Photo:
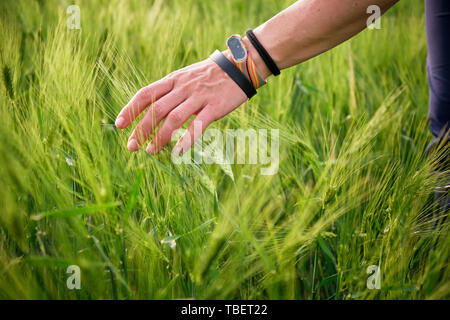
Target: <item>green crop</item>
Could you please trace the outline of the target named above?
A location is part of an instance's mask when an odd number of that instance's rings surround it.
[[[115,116],[138,89],[177,69],[208,57],[216,48],[224,49],[227,36],[258,25],[294,1],[207,1],[203,0],[155,1],[75,1],[81,11],[81,29],[67,29],[67,1],[21,0],[0,3],[0,111],[0,299],[177,299],[181,298],[280,299],[439,299],[450,298],[449,237],[447,225],[437,229],[433,193],[443,177],[432,173],[432,160],[425,157],[425,148],[432,138],[427,125],[426,45],[423,2],[402,1],[381,19],[381,30],[366,30],[348,42],[301,65],[284,71],[281,76],[270,80],[253,99],[211,127],[218,129],[280,129],[280,160],[278,173],[269,177],[260,174],[261,165],[175,165],[170,158],[171,146],[155,157],[142,150],[132,154],[125,148],[131,128],[119,132],[114,125]],[[81,272],[81,290],[69,290],[66,285],[68,265],[79,265]],[[381,289],[368,290],[366,269],[373,264],[380,267]]]

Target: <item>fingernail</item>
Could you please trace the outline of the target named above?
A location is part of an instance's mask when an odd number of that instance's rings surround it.
[[[149,143],[151,144],[148,146],[146,150],[148,153],[153,155],[155,150],[153,149],[155,149],[153,143]]]
[[[122,117],[120,117],[116,119],[115,123],[116,127],[120,128],[121,127],[122,127],[125,121],[126,120]]]
[[[131,151],[137,151],[138,149],[138,147],[135,139],[131,139],[128,143],[127,148]]]

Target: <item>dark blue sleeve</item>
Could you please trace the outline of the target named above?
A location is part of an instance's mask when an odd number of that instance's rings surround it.
[[[450,0],[425,0],[426,21],[428,50],[427,67],[429,87],[429,121],[431,130],[434,136],[441,136],[449,132],[450,116]]]

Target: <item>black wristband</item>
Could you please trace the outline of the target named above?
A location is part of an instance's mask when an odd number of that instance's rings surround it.
[[[252,29],[250,29],[246,31],[246,35],[261,57],[262,59],[265,63],[267,67],[271,72],[274,76],[278,76],[280,74],[280,70],[279,69],[269,54],[262,45],[256,37]]]
[[[228,74],[233,81],[235,81],[238,86],[242,89],[249,99],[256,94],[256,90],[246,77],[245,77],[233,63],[228,60],[224,54],[217,50],[209,56],[209,57],[221,68]]]

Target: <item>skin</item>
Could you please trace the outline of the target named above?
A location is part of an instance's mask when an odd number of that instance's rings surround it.
[[[127,128],[139,114],[145,111],[145,115],[135,128],[128,141],[127,147],[131,151],[136,151],[146,142],[161,122],[162,124],[146,148],[147,152],[154,155],[171,141],[172,134],[194,115],[194,120],[190,123],[186,132],[174,147],[174,152],[179,153],[186,152],[200,135],[199,130],[194,131],[194,122],[204,130],[213,122],[223,117],[245,102],[248,98],[235,82],[214,62],[209,58],[174,72],[163,78],[139,90],[118,115],[115,123],[118,129]],[[378,5],[383,13],[395,4],[397,0],[302,0],[295,3],[255,29],[255,35],[274,60],[280,70],[296,65],[330,49],[352,37],[365,28],[368,16],[366,10],[371,5]],[[265,79],[272,75],[248,39],[244,38],[244,42],[254,60],[259,73]],[[229,54],[225,50],[224,54],[231,60]]]

